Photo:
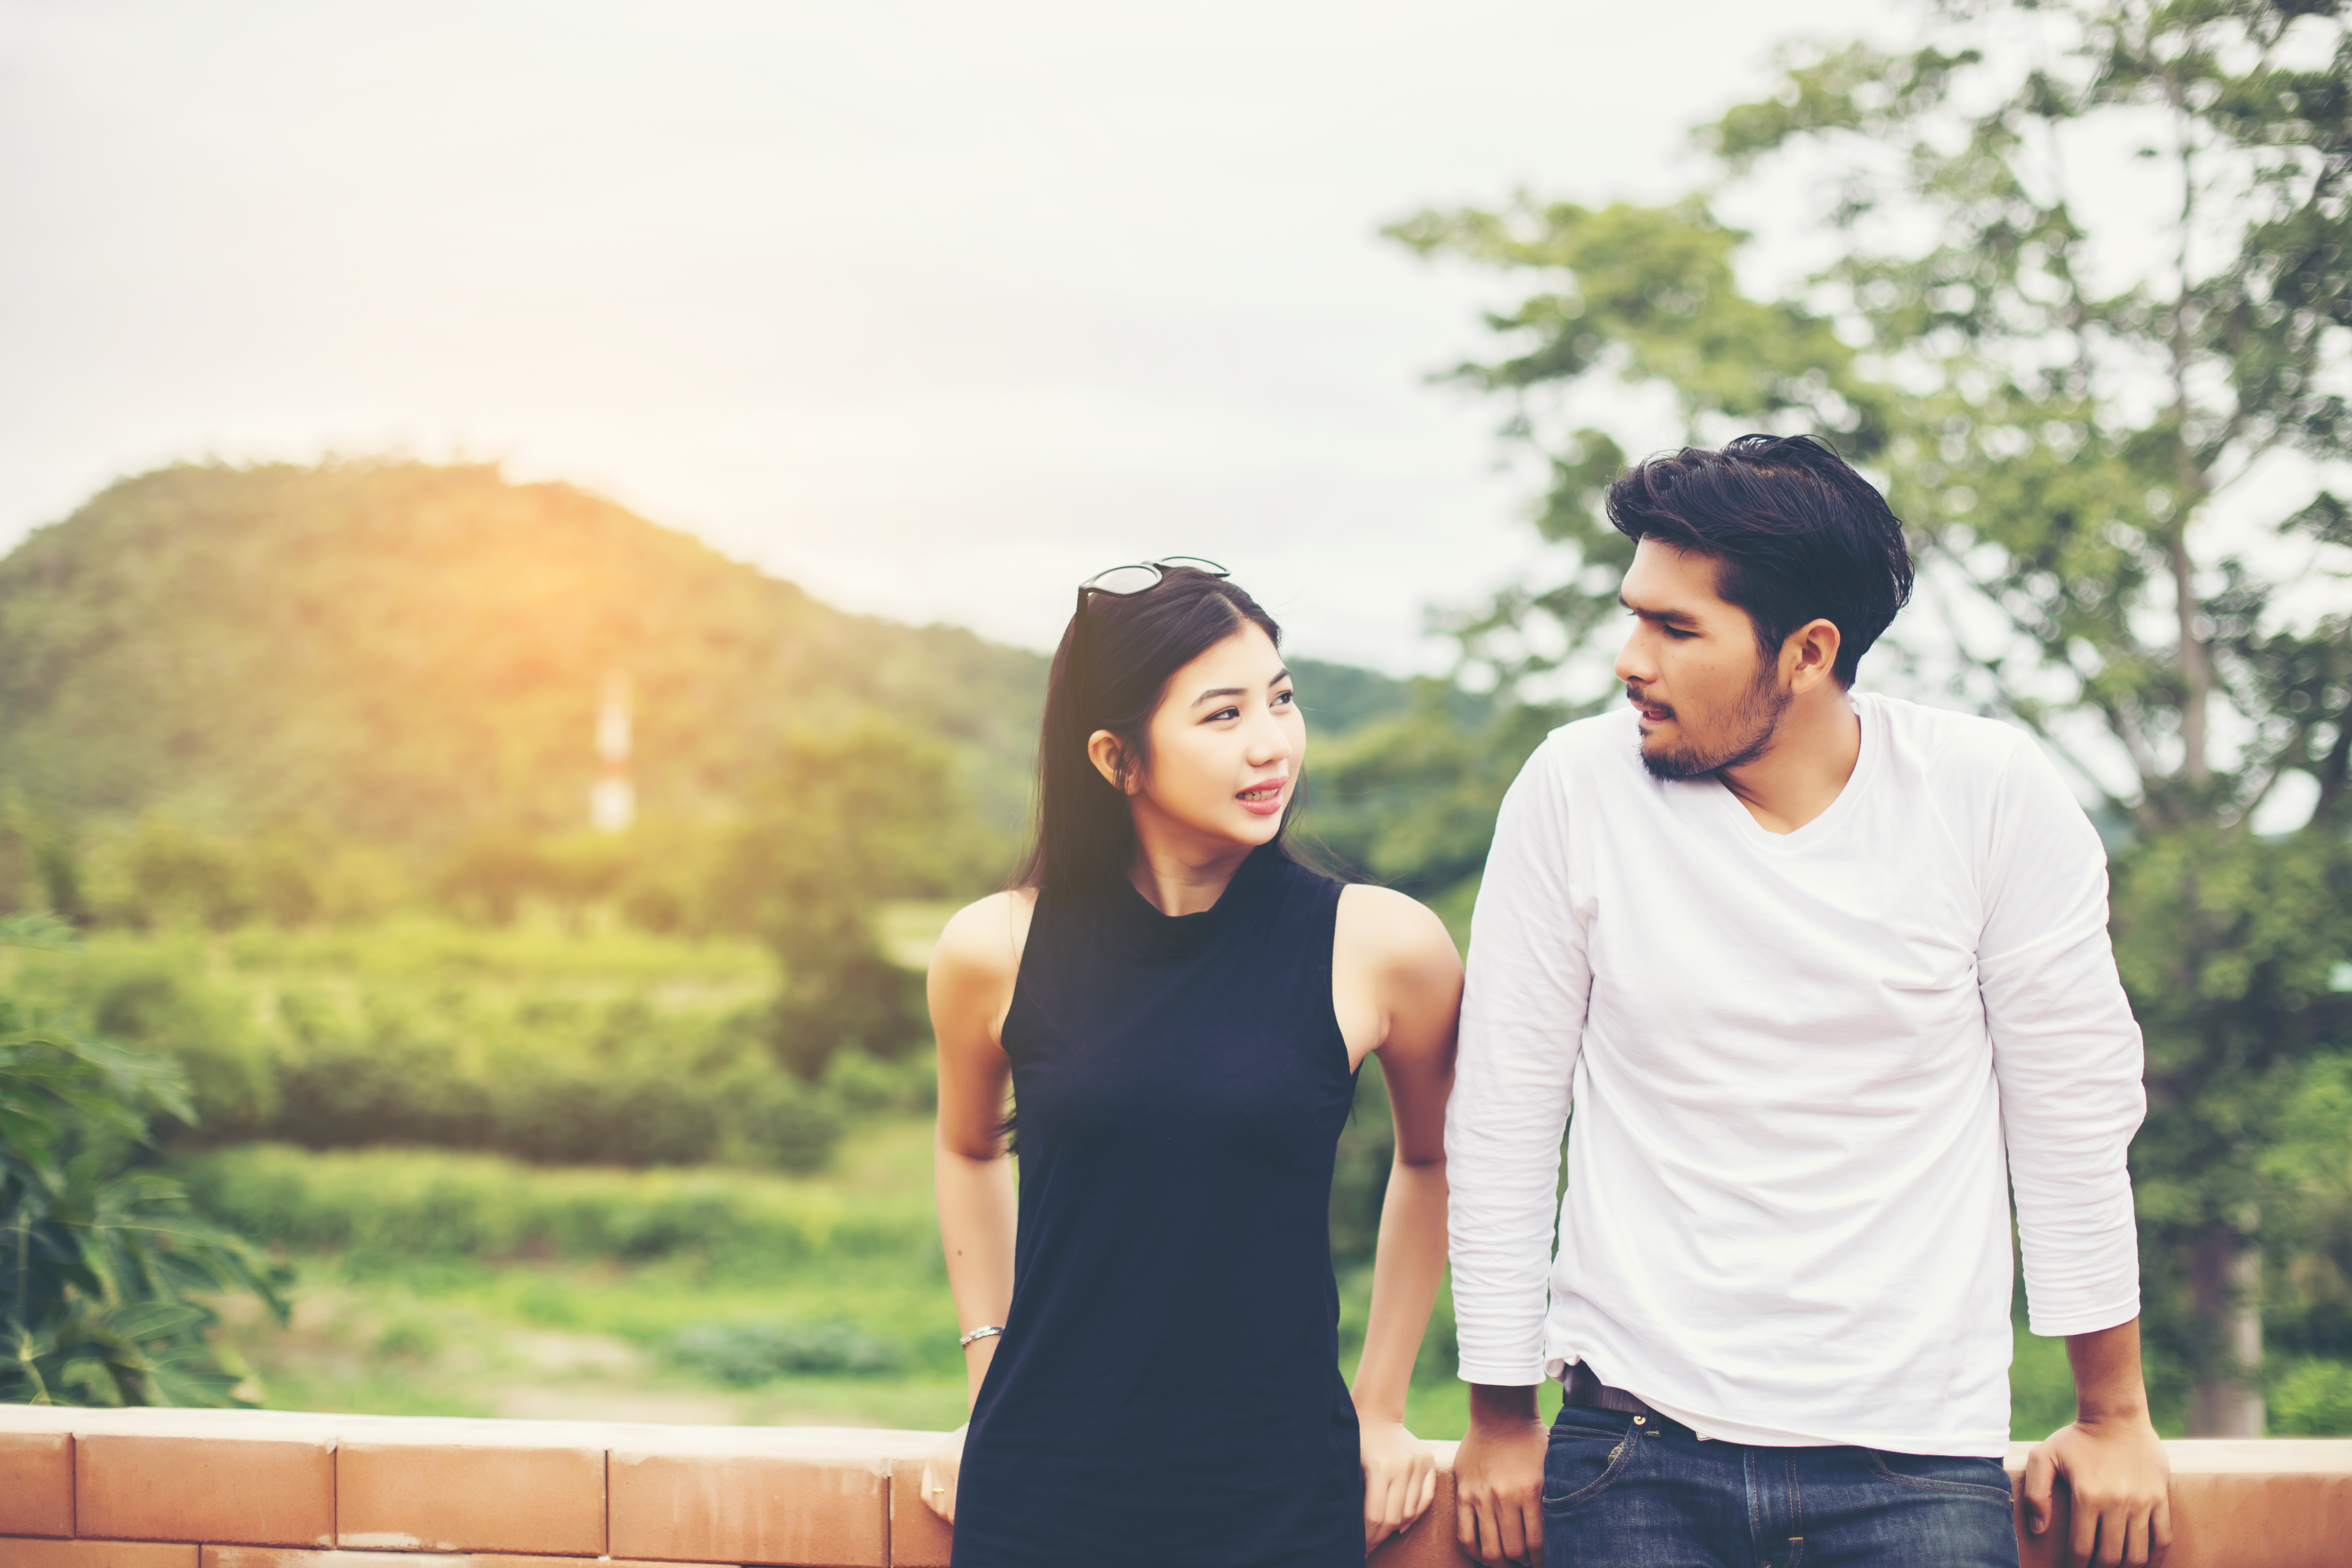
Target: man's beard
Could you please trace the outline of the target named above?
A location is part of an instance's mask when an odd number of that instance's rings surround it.
[[[1779,689],[1775,662],[1761,662],[1758,676],[1729,719],[1729,728],[1737,739],[1730,743],[1708,752],[1688,744],[1661,753],[1645,745],[1640,749],[1643,764],[1652,776],[1664,780],[1681,780],[1707,776],[1756,761],[1770,749],[1780,719],[1793,697]]]

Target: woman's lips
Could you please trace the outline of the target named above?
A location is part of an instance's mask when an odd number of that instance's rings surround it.
[[[1286,778],[1275,780],[1237,793],[1235,798],[1244,808],[1255,815],[1269,816],[1279,812],[1283,806],[1283,798],[1289,782]]]

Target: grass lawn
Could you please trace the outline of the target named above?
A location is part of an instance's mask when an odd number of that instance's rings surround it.
[[[249,1310],[234,1314],[222,1334],[256,1373],[255,1392],[271,1407],[357,1412],[779,1425],[866,1425],[944,1430],[963,1418],[964,1392],[954,1312],[935,1237],[906,1218],[929,1190],[929,1124],[918,1117],[888,1117],[866,1122],[845,1142],[831,1172],[809,1178],[746,1177],[889,1218],[861,1248],[793,1259],[683,1252],[650,1260],[300,1256],[295,1321],[282,1330]],[[713,1325],[842,1325],[892,1349],[895,1365],[868,1374],[787,1373],[731,1384],[677,1354],[679,1336]],[[2038,1438],[2071,1417],[2072,1398],[2063,1344],[2020,1332],[2014,1376],[2016,1436]],[[1424,1437],[1458,1437],[1466,1423],[1466,1390],[1451,1373],[1450,1300],[1442,1299],[1411,1391],[1408,1425]],[[1342,1364],[1352,1369],[1369,1296],[1370,1270],[1352,1269],[1342,1276]]]
[[[965,1396],[955,1315],[935,1237],[925,1228],[895,1246],[795,1260],[682,1254],[646,1261],[299,1255],[294,1322],[283,1330],[252,1310],[234,1311],[222,1337],[256,1373],[256,1392],[270,1407],[356,1412],[772,1424],[847,1424],[945,1429],[962,1420]],[[846,1325],[897,1349],[898,1365],[878,1375],[783,1375],[737,1387],[698,1371],[674,1352],[679,1335],[711,1324]],[[831,1172],[790,1185],[897,1221],[912,1197],[929,1193],[929,1123],[915,1117],[870,1121],[844,1143]],[[1413,1390],[1411,1421],[1427,1436],[1459,1436],[1467,1399],[1432,1345]],[[1369,1296],[1368,1269],[1343,1279],[1343,1349],[1352,1362]],[[749,1178],[774,1187],[785,1178]]]
[[[236,1311],[221,1334],[256,1373],[257,1395],[271,1408],[372,1413],[778,1425],[844,1425],[946,1429],[963,1420],[965,1394],[944,1278],[872,1260],[756,1279],[712,1278],[694,1265],[431,1264],[390,1272],[316,1258],[302,1260],[294,1323],[283,1330],[251,1310]],[[787,1375],[734,1388],[678,1362],[670,1350],[680,1331],[710,1323],[846,1323],[919,1350],[887,1375]],[[1412,1389],[1407,1422],[1423,1436],[1458,1437],[1466,1419],[1466,1391],[1454,1378],[1423,1373]],[[1357,1279],[1351,1315],[1360,1320],[1368,1279]]]

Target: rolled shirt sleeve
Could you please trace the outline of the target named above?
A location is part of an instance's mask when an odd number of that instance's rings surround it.
[[[1450,1251],[1462,1379],[1492,1385],[1532,1385],[1544,1380],[1543,1336],[1554,1238],[1559,1155],[1591,987],[1586,927],[1572,890],[1573,854],[1560,746],[1556,739],[1531,756],[1504,800],[1473,919],[1455,1079],[1446,1121]]]
[[[2021,743],[2000,785],[1992,824],[1978,974],[1991,1044],[2021,1248],[2032,1332],[2051,1337],[2099,1331],[2127,1321],[2139,1311],[2137,1246],[2126,1151],[2145,1115],[2143,1040],[2117,974],[2109,940],[2106,858],[2097,833],[2052,766],[2031,743]]]

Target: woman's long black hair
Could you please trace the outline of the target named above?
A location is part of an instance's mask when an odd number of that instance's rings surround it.
[[[1156,585],[1134,595],[1088,593],[1066,629],[1052,662],[1040,738],[1037,799],[1028,850],[1011,885],[1060,890],[1094,888],[1128,872],[1137,850],[1129,797],[1103,778],[1087,754],[1087,740],[1099,730],[1118,738],[1126,767],[1138,773],[1150,765],[1148,726],[1173,674],[1245,625],[1255,625],[1279,647],[1280,626],[1245,591],[1223,577],[1193,568],[1170,566]],[[1301,796],[1296,789],[1275,838],[1276,852],[1289,857],[1286,837]]]

